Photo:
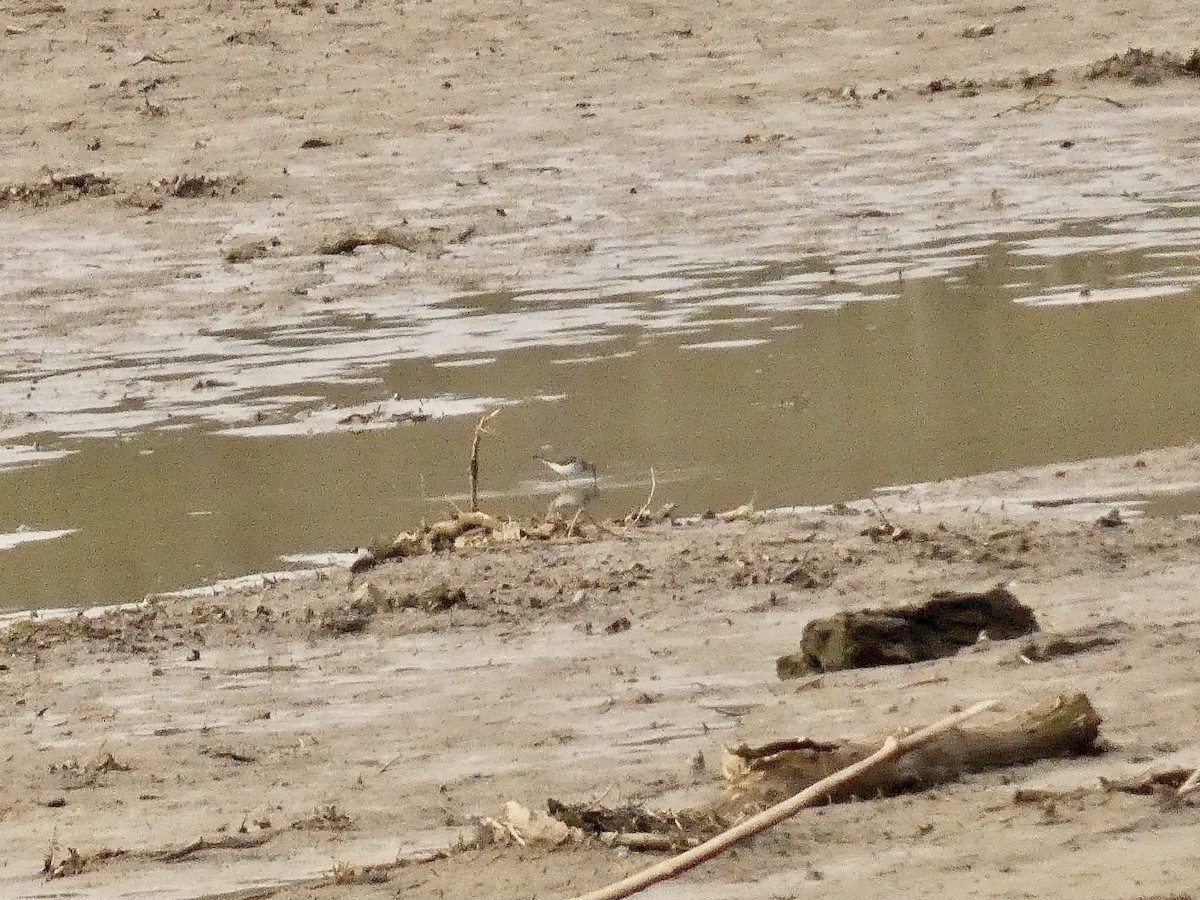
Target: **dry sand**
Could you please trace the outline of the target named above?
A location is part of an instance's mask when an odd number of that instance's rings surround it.
[[[474,851],[393,871],[381,885],[280,885],[446,845],[470,815],[497,813],[505,800],[608,798],[674,808],[711,797],[719,747],[781,736],[863,737],[934,718],[988,695],[1014,709],[1051,691],[1086,690],[1103,717],[1109,755],[972,778],[937,792],[808,812],[749,846],[654,892],[653,897],[944,896],[1185,897],[1200,889],[1196,809],[1096,791],[1097,779],[1159,762],[1198,763],[1195,586],[1200,569],[1200,527],[1188,520],[1141,520],[1098,528],[1092,507],[1031,510],[1016,499],[1132,492],[1195,483],[1196,453],[1190,448],[1116,460],[932,486],[889,499],[887,515],[925,537],[886,545],[859,535],[869,517],[812,512],[760,522],[663,527],[570,543],[473,550],[385,565],[366,577],[388,598],[445,584],[465,590],[466,607],[376,615],[362,634],[333,635],[320,622],[355,590],[344,573],[145,608],[94,622],[20,624],[3,636],[0,819],[0,896],[203,896],[237,889],[257,897],[554,897],[583,892],[646,862],[603,849]],[[1087,66],[1131,46],[1180,51],[1194,12],[1187,2],[1003,4],[585,3],[376,2],[107,5],[14,0],[4,7],[0,81],[7,182],[0,320],[13,368],[49,349],[96,348],[294,313],[310,302],[363,306],[398,290],[451,291],[589,278],[618,265],[650,271],[671,261],[853,252],[1076,218],[1134,215],[1196,181],[1195,82],[1152,63],[1128,78],[1085,79]],[[772,668],[813,616],[844,608],[911,602],[937,589],[985,586],[1004,580],[1055,631],[1103,628],[1116,645],[1027,667],[1001,642],[939,662],[779,683]],[[368,225],[407,229],[367,280],[316,251],[329,236]],[[137,854],[244,829],[253,848],[202,851],[176,863]],[[805,591],[775,582],[794,557],[827,573],[828,585]],[[1081,790],[1053,806],[1013,805],[1013,784]],[[43,859],[67,859],[69,847],[92,860],[66,882],[41,880]],[[1054,84],[1025,89],[1021,78],[1052,69]],[[110,178],[51,184],[46,173]],[[631,629],[604,633],[621,616]]]

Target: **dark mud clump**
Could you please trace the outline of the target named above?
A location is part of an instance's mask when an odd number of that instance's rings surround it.
[[[998,587],[984,593],[964,592],[941,592],[925,603],[885,610],[873,609],[845,612],[810,622],[803,632],[800,652],[783,656],[777,660],[777,674],[783,680],[812,673],[918,662],[953,655],[963,648],[975,644],[984,634],[993,639],[1009,639],[1033,633],[1038,627],[1034,613],[1005,588]]]

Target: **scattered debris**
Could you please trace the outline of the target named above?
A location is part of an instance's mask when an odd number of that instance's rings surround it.
[[[225,197],[234,195],[245,182],[245,178],[226,176],[218,176],[201,174],[195,175],[180,174],[172,177],[159,179],[151,183],[151,188],[172,197],[182,199],[193,199],[205,197]]]
[[[395,412],[388,412],[380,405],[366,412],[352,412],[337,420],[337,425],[351,428],[383,424],[403,424],[424,422],[429,420],[429,414],[420,409]]]
[[[84,873],[90,866],[127,855],[126,851],[102,849],[88,856],[81,855],[75,848],[68,848],[68,855],[57,863],[53,862],[53,850],[44,859],[42,873],[47,880],[76,876]]]
[[[335,864],[331,877],[332,883],[336,885],[362,885],[387,883],[390,878],[390,867],[386,865],[365,866],[360,868],[342,862]]]
[[[257,761],[257,757],[253,755],[241,752],[225,747],[214,748],[206,747],[200,750],[201,754],[217,759],[227,759],[241,763],[251,763]]]
[[[44,180],[33,183],[25,183],[0,187],[0,204],[15,203],[38,207],[48,206],[58,202],[69,202],[85,198],[101,197],[111,195],[115,190],[112,178],[86,172],[62,175],[51,174]]]
[[[120,762],[108,751],[85,764],[74,758],[60,764],[50,764],[49,772],[59,774],[62,778],[62,787],[67,790],[77,790],[97,786],[102,775],[113,772],[126,772],[131,770],[131,766]]]
[[[1153,770],[1138,776],[1112,779],[1100,776],[1101,788],[1106,791],[1148,796],[1161,796],[1177,794],[1192,773],[1193,769],[1178,767]]]
[[[543,812],[532,810],[515,801],[507,801],[502,818],[483,817],[479,819],[459,834],[457,845],[458,850],[475,849],[494,844],[507,845],[556,847],[567,843],[579,842],[583,836],[581,828],[569,826],[553,816]]]
[[[1150,85],[1158,83],[1168,77],[1200,77],[1200,50],[1195,50],[1186,58],[1170,51],[1162,52],[1131,47],[1123,54],[1117,54],[1091,64],[1084,76],[1089,79],[1109,78],[1126,79],[1137,85]]]
[[[974,772],[1025,764],[1047,758],[1097,753],[1100,719],[1083,693],[1050,698],[1005,722],[974,728],[961,727],[967,720],[997,705],[989,700],[925,728],[888,737],[877,750],[870,745],[835,742],[783,741],[756,748],[743,746],[726,752],[724,771],[726,786],[723,795],[710,809],[659,814],[635,806],[613,809],[593,804],[576,806],[549,799],[547,813],[533,812],[513,800],[506,804],[503,818],[481,818],[460,835],[459,851],[491,845],[556,847],[597,837],[608,846],[651,851],[680,850],[684,852],[615,883],[581,896],[578,900],[618,900],[687,870],[814,805],[926,789]]]
[[[422,526],[418,531],[400,533],[390,541],[378,543],[360,552],[350,569],[355,574],[367,571],[384,561],[490,543],[510,543],[528,539],[541,541],[582,535],[579,525],[557,519],[525,521],[501,520],[483,512],[459,512],[453,518]]]
[[[603,888],[588,893],[576,900],[620,900],[657,883],[667,880],[704,862],[793,816],[803,809],[826,802],[832,794],[849,789],[892,761],[918,750],[963,722],[995,706],[995,701],[986,701],[917,732],[888,738],[878,750],[854,764],[825,777],[801,791],[758,813],[700,845]]]
[[[311,831],[345,831],[354,827],[354,823],[350,816],[340,811],[335,804],[330,804],[317,810],[310,816],[296,821],[291,824],[290,828],[294,830]]]
[[[776,668],[779,679],[789,679],[815,673],[874,666],[904,664],[952,655],[978,641],[983,632],[992,639],[1001,640],[1030,634],[1038,628],[1033,612],[1003,586],[985,592],[940,592],[924,603],[890,609],[870,609],[846,612],[809,622],[803,632],[800,652],[782,656],[777,660]]]
[[[886,520],[881,521],[862,530],[859,535],[870,537],[873,541],[878,542],[886,540],[894,543],[910,539],[914,536],[910,530],[902,526],[894,525]]]
[[[568,804],[552,798],[546,800],[549,814],[569,827],[579,829],[583,834],[599,838],[605,845],[652,852],[670,852],[694,846],[728,827],[729,821],[712,812],[696,810],[656,812],[639,805],[632,804],[615,808],[594,804]]]
[[[353,600],[348,604],[335,607],[321,616],[320,625],[325,630],[340,634],[358,633],[364,631],[374,616],[379,613],[418,609],[431,613],[443,612],[455,607],[469,605],[467,594],[462,587],[452,588],[442,583],[420,593],[411,593],[397,597],[385,596],[373,583],[364,583],[355,593]]]
[[[966,79],[958,82],[952,79],[934,79],[918,92],[924,94],[936,94],[956,91],[959,97],[974,97],[980,92],[982,85],[973,79]],[[989,86],[1000,88],[1009,86],[1007,84],[998,82]]]

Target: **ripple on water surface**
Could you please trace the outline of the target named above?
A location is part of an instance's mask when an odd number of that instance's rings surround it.
[[[274,326],[158,335],[154,345],[114,342],[103,351],[35,348],[29,335],[14,335],[12,357],[0,363],[0,512],[0,604],[9,608],[113,602],[278,567],[280,556],[346,550],[440,513],[463,496],[471,431],[480,412],[503,408],[484,443],[483,482],[487,506],[513,515],[544,512],[559,487],[531,456],[536,452],[585,454],[601,468],[595,515],[619,514],[642,505],[654,467],[660,498],[693,512],[754,501],[760,506],[820,503],[860,496],[878,486],[1185,442],[1200,434],[1200,300],[1195,289],[1200,214],[1177,197],[1143,216],[996,235],[959,232],[945,240],[868,254],[674,266],[662,252],[640,267],[614,269],[604,282],[442,298],[416,294],[359,293],[345,303],[315,303]],[[338,260],[349,280],[357,260]]]

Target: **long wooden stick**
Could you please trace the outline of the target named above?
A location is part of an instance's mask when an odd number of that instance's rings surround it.
[[[482,436],[487,433],[485,426],[501,410],[497,409],[486,414],[480,419],[475,428],[472,444],[469,470],[470,488],[470,512],[478,512],[478,503],[477,498],[479,465],[478,460],[479,448]]]
[[[823,779],[796,795],[771,807],[698,846],[615,883],[579,897],[574,900],[620,900],[660,882],[674,877],[716,856],[735,845],[786,820],[802,809],[821,803],[831,794],[869,771],[925,745],[944,732],[973,717],[994,707],[999,702],[993,699],[979,703],[966,710],[906,736],[890,736],[874,754]]]

